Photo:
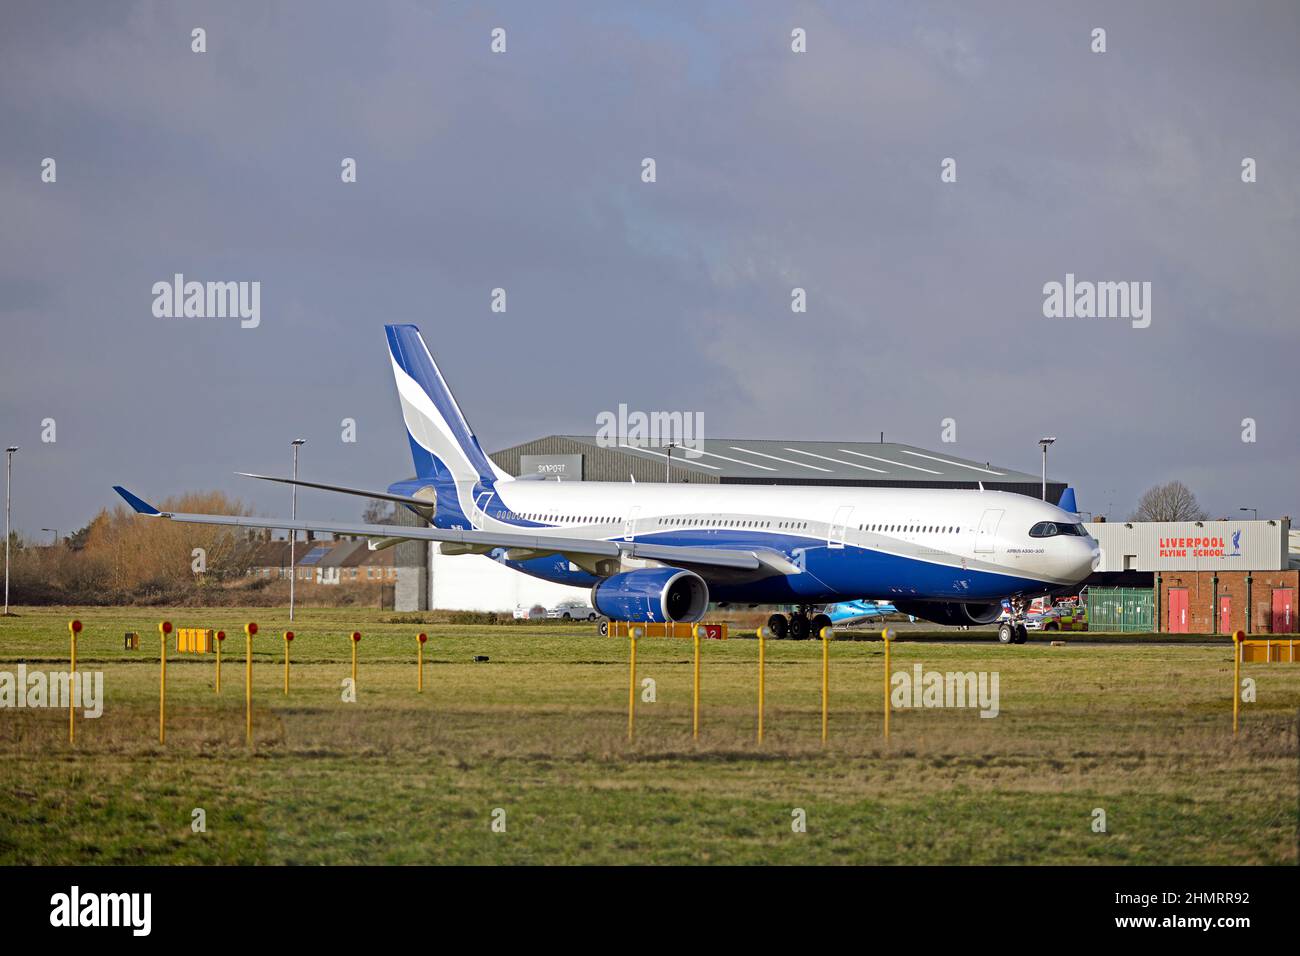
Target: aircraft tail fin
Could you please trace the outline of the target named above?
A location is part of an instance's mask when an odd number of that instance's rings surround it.
[[[457,482],[480,482],[487,484],[511,478],[487,457],[450,391],[417,327],[410,324],[392,324],[385,327],[392,366],[417,476],[428,479],[449,478]]]

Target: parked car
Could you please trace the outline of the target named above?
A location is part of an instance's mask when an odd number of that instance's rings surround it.
[[[1087,610],[1086,604],[1078,603],[1059,604],[1043,613],[1038,629],[1045,631],[1088,631]]]
[[[598,616],[594,608],[583,602],[576,600],[561,601],[554,607],[546,611],[546,618],[569,620],[577,619],[584,620],[595,620]]]
[[[541,605],[534,605],[527,607],[520,605],[515,608],[513,614],[514,619],[521,620],[541,620],[546,618],[548,613],[545,607]]]

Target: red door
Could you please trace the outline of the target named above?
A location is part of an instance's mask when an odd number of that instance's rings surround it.
[[[1219,617],[1219,633],[1224,634],[1228,634],[1232,633],[1231,626],[1231,596],[1220,596]]]
[[[1272,621],[1272,633],[1291,633],[1295,631],[1294,601],[1294,590],[1289,588],[1273,590]]]
[[[1172,588],[1168,590],[1169,601],[1167,633],[1188,633],[1188,592],[1186,588]]]

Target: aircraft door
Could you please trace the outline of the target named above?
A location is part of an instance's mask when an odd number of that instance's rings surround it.
[[[641,509],[641,505],[636,505],[631,507],[625,519],[624,526],[623,541],[632,541],[634,537],[637,522]]]
[[[835,512],[828,530],[827,546],[831,549],[843,549],[845,544],[846,531],[853,509],[852,505],[842,505]]]
[[[996,534],[1004,512],[1002,509],[990,509],[984,511],[978,527],[975,548],[975,553],[993,553],[995,549]]]

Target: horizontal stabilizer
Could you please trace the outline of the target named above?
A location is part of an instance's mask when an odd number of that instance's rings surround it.
[[[385,491],[376,491],[289,478],[248,473],[235,473],[239,476],[294,485],[339,493],[420,506],[428,507],[431,502]]]

